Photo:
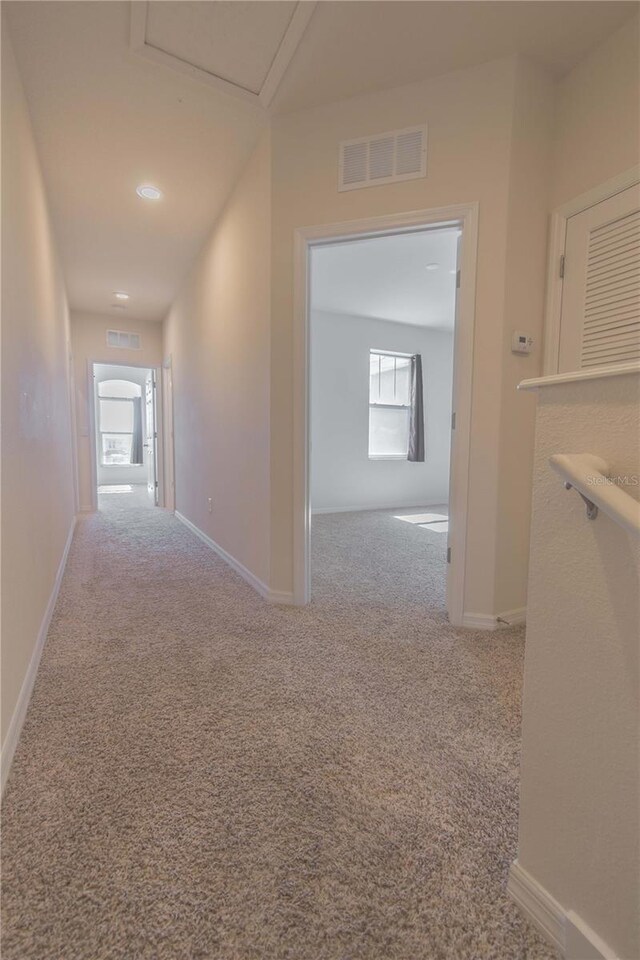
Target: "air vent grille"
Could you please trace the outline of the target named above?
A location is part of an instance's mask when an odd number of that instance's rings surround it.
[[[406,180],[426,177],[426,159],[427,129],[425,125],[342,142],[339,146],[339,191],[344,191]]]
[[[116,330],[107,330],[106,338],[108,347],[133,350],[137,350],[141,348],[140,338],[140,334]]]
[[[605,224],[592,230],[589,239],[585,308],[581,357],[581,367],[587,367],[640,360],[640,210],[616,221]]]

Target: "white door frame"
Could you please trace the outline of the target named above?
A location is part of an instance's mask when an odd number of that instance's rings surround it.
[[[156,467],[156,476],[158,483],[158,507],[165,507],[164,460],[165,439],[164,434],[164,423],[162,409],[162,367],[148,363],[124,361],[119,362],[108,359],[87,359],[87,394],[89,410],[90,456],[91,480],[91,507],[94,512],[98,509],[97,450],[97,431],[95,401],[94,368],[95,364],[119,367],[131,367],[153,371],[156,375],[156,390],[160,392],[156,397],[156,417],[157,447],[158,453]]]
[[[561,258],[564,257],[568,219],[613,196],[635,185],[640,183],[640,164],[574,198],[552,212],[550,224],[544,331],[543,356],[543,376],[557,375],[559,370],[561,317],[564,267],[564,260],[561,267]]]
[[[173,377],[172,364],[172,356],[170,355],[164,359],[162,369],[162,412],[164,451],[164,467],[163,471],[164,489],[164,506],[166,510],[175,511],[175,476],[174,443]]]
[[[453,407],[456,417],[451,446],[450,475],[450,508],[449,545],[451,552],[447,581],[447,606],[450,622],[461,625],[464,609],[472,387],[478,222],[478,202],[301,228],[294,231],[294,399],[293,516],[294,603],[301,605],[308,603],[311,596],[310,567],[310,384],[309,255],[311,246],[343,240],[409,232],[447,224],[461,226],[462,232],[459,268],[461,273],[457,304],[454,340]]]

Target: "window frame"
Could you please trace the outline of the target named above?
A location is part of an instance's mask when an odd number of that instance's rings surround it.
[[[99,441],[98,445],[99,461],[100,468],[121,468],[124,466],[137,466],[134,464],[105,463],[103,459],[104,455],[103,440],[103,435],[118,436],[127,436],[131,438],[131,442],[133,442],[133,431],[102,430],[102,414],[100,401],[104,400],[121,402],[133,404],[135,398],[131,397],[115,397],[98,394],[98,401],[97,408],[98,418],[97,430]]]
[[[408,454],[372,454],[370,450],[371,408],[382,409],[392,409],[396,410],[400,409],[411,410],[410,396],[408,404],[387,403],[371,401],[371,383],[369,378],[369,394],[368,409],[369,413],[368,424],[368,460],[384,460],[407,461]],[[413,353],[409,353],[371,348],[369,350],[369,363],[373,355],[397,359],[408,359],[410,362],[414,355]],[[397,370],[394,364],[394,377],[397,377]]]

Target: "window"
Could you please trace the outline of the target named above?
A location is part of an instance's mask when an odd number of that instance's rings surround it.
[[[141,396],[141,386],[130,381],[118,380],[107,380],[98,383],[98,406],[100,462],[103,466],[127,464],[131,463],[134,416],[133,411],[133,398]]]
[[[374,459],[383,458],[393,458],[406,459],[408,455],[410,414],[411,355],[385,353],[375,350],[370,350],[369,422],[369,457]]]

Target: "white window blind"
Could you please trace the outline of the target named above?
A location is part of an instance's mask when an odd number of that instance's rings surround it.
[[[383,458],[407,458],[409,442],[411,357],[406,355],[385,353],[373,349],[370,353],[369,419],[369,457],[374,459]]]

